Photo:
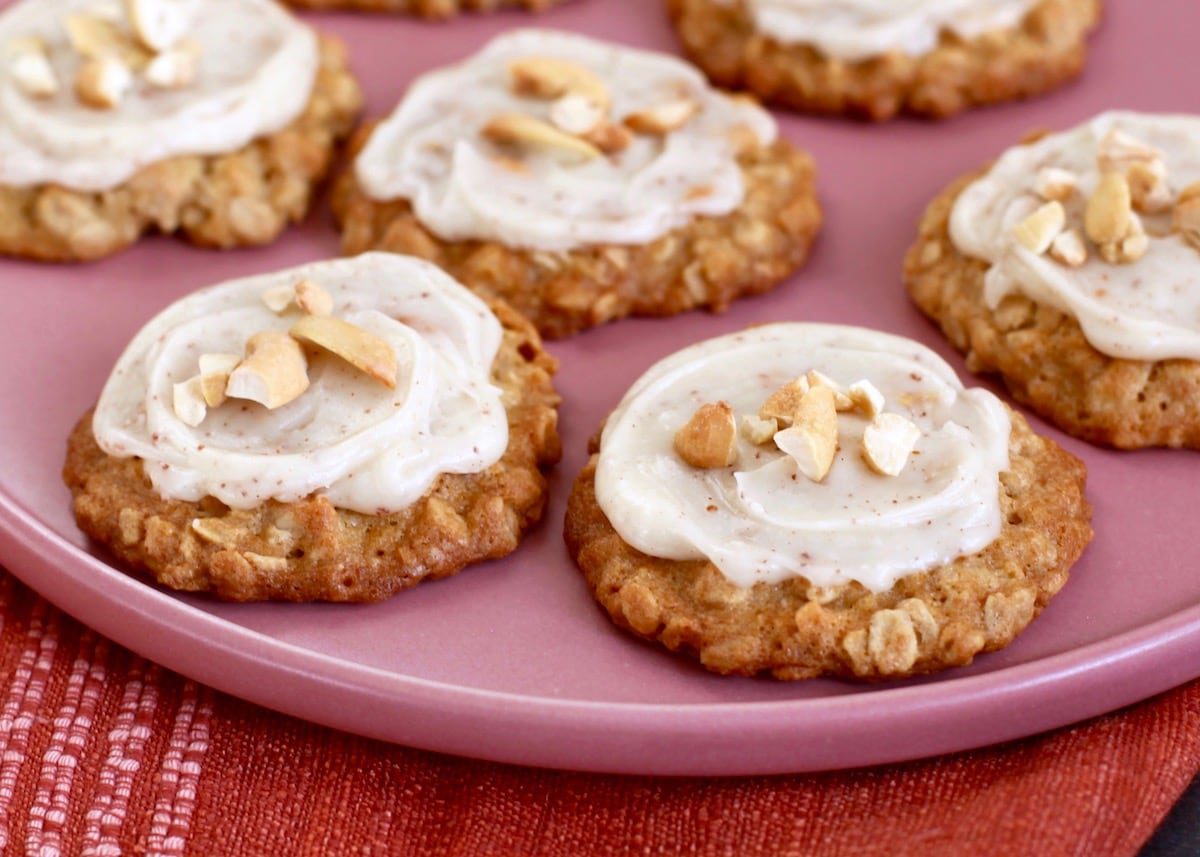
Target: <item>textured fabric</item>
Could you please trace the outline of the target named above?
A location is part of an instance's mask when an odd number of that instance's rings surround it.
[[[1008,746],[907,765],[817,776],[691,780],[607,777],[528,770],[433,755],[348,736],[253,707],[175,676],[94,635],[0,573],[0,854],[169,854],[700,855],[1133,855],[1200,767],[1200,683],[1079,727]]]

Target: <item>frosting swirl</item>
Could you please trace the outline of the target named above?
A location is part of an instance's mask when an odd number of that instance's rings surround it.
[[[158,88],[137,77],[119,107],[109,110],[91,109],[73,96],[71,84],[83,60],[70,46],[64,22],[69,14],[95,12],[97,0],[23,0],[0,14],[0,47],[19,39],[36,38],[45,44],[47,58],[61,85],[55,96],[33,97],[16,84],[11,64],[0,70],[0,184],[23,187],[51,183],[83,191],[102,191],[119,185],[147,165],[176,156],[221,154],[234,151],[257,137],[278,131],[301,114],[309,98],[318,66],[318,45],[315,33],[271,0],[205,0],[190,22],[186,37],[197,52],[196,77],[189,85],[171,89]]]
[[[646,244],[699,216],[721,216],[738,207],[745,193],[733,138],[736,129],[747,128],[764,144],[776,138],[776,124],[763,109],[713,90],[696,70],[673,57],[615,46],[576,35],[543,30],[522,30],[502,35],[468,61],[418,78],[394,113],[376,128],[355,164],[357,178],[366,195],[379,200],[408,199],[421,223],[446,241],[493,240],[511,246],[556,252],[593,244]],[[609,89],[612,115],[617,119],[667,100],[690,98],[700,110],[685,126],[660,138],[637,134],[625,150],[584,163],[566,164],[545,155],[530,154],[515,168],[500,148],[484,139],[480,132],[496,115],[517,112],[545,120],[553,102],[522,97],[508,89],[508,63],[531,56],[566,59],[595,73]]]
[[[597,502],[622,538],[643,553],[674,560],[711,560],[730,581],[744,587],[802,576],[817,586],[835,586],[855,581],[874,591],[886,591],[902,576],[931,568],[984,549],[1001,531],[999,474],[1008,468],[1009,417],[1005,406],[987,390],[963,388],[951,368],[933,352],[914,341],[860,328],[810,324],[774,324],[699,343],[661,361],[636,382],[609,419],[603,433],[595,480]],[[731,467],[703,471],[688,466],[673,452],[673,437],[701,403],[724,400],[737,412],[754,414],[773,390],[814,368],[844,386],[866,378],[886,396],[888,410],[911,419],[921,431],[911,462],[897,477],[875,475],[857,454],[867,419],[841,414],[840,447],[828,476],[818,484],[798,475],[795,461],[772,446],[756,446],[740,437],[737,462]]]
[[[973,38],[986,32],[1016,27],[1039,0],[746,0],[757,31],[783,43],[810,45],[830,57],[852,61],[863,60],[894,51],[918,57],[934,49],[944,29],[964,38]]]
[[[1068,218],[1081,220],[1083,204],[1101,182],[1097,154],[1102,140],[1115,129],[1161,151],[1170,186],[1176,191],[1200,179],[1200,117],[1109,112],[1068,131],[1007,150],[984,176],[967,187],[957,198],[950,221],[950,235],[958,251],[991,263],[985,278],[984,297],[989,307],[996,308],[1006,295],[1017,292],[1075,317],[1090,345],[1113,357],[1154,361],[1175,358],[1200,360],[1200,251],[1188,244],[1182,235],[1170,232],[1171,211],[1143,216],[1150,247],[1143,257],[1130,264],[1110,265],[1094,253],[1081,267],[1065,267],[1048,256],[1035,254],[1018,243],[1011,228],[1041,203],[1034,188],[1039,173],[1046,168],[1064,169],[1078,176],[1078,192],[1065,204]]]
[[[441,473],[477,473],[499,460],[508,445],[508,424],[499,389],[491,383],[491,368],[502,339],[501,325],[483,302],[434,266],[415,258],[373,253],[225,283],[199,291],[171,305],[142,329],[120,357],[101,395],[92,423],[97,442],[110,456],[139,456],[156,491],[165,498],[195,502],[210,494],[233,508],[252,508],[269,499],[290,502],[320,491],[339,507],[370,514],[401,509],[419,499]],[[201,353],[239,352],[250,335],[267,330],[287,331],[292,321],[269,310],[261,298],[269,289],[307,278],[322,285],[334,298],[334,314],[391,344],[400,366],[395,390],[386,388],[328,354],[312,356],[309,365],[310,388],[296,400],[270,411],[250,401],[229,399],[195,428],[184,423],[172,407],[172,386],[194,374]]]

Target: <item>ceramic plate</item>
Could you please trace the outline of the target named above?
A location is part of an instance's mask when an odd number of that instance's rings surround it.
[[[925,203],[954,177],[978,166],[1032,128],[1069,126],[1103,109],[1188,110],[1200,102],[1194,40],[1200,10],[1192,0],[1157,0],[1153,3],[1113,2],[1083,82],[1033,102],[981,111],[940,125],[903,121],[883,126],[783,117],[784,133],[817,157],[828,226],[808,267],[772,294],[740,303],[727,315],[623,322],[551,347],[562,363],[564,459],[555,476],[548,518],[514,556],[372,606],[229,604],[168,593],[123,574],[77,533],[59,475],[68,431],[93,400],[128,337],[169,302],[205,284],[337,254],[338,243],[323,202],[310,222],[269,249],[220,254],[157,237],[108,262],[58,268],[0,260],[0,450],[0,562],[63,609],[135,651],[205,683],[275,709],[377,738],[453,753],[526,764],[631,773],[728,774],[817,770],[880,763],[980,746],[1067,724],[1138,700],[1200,675],[1200,572],[1195,549],[1200,457],[1188,452],[1117,453],[1093,449],[1032,421],[1088,463],[1097,537],[1065,589],[1034,625],[1008,649],[936,678],[871,687],[829,680],[790,684],[709,675],[692,663],[618,632],[592,601],[560,538],[566,491],[585,460],[586,439],[632,381],[652,362],[690,343],[767,320],[793,319],[862,324],[917,338],[962,367],[961,361],[907,301],[900,280],[901,260]],[[384,17],[313,16],[313,23],[345,36],[369,93],[372,115],[390,109],[415,73],[466,56],[500,30],[534,22],[670,51],[677,49],[658,0],[577,0],[540,18],[504,13],[435,26]]]

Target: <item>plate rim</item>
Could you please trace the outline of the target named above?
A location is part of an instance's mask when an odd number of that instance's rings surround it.
[[[809,772],[894,763],[988,746],[1056,729],[1128,705],[1200,676],[1200,603],[1102,641],[994,671],[927,684],[888,686],[860,693],[814,699],[679,704],[569,700],[469,687],[398,673],[317,652],[199,610],[75,546],[0,486],[0,563],[57,607],[141,656],[226,693],[285,714],[387,742],[497,762],[600,773],[667,775],[748,775]],[[981,740],[968,728],[971,712],[996,705],[1012,706],[1013,718]],[[144,625],[169,644],[158,649],[138,628]],[[858,729],[864,740],[845,743],[837,739]],[[274,694],[283,672],[293,690]],[[884,718],[869,712],[882,702],[889,712]],[[180,643],[198,644],[192,653],[178,651]],[[206,666],[194,653],[212,658]],[[232,662],[236,670],[217,669]]]

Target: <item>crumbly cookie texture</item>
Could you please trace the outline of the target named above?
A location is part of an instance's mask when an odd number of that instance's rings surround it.
[[[921,221],[918,239],[905,258],[905,281],[912,299],[923,312],[939,324],[952,343],[965,354],[970,371],[999,373],[1015,398],[1071,434],[1093,443],[1129,449],[1156,446],[1200,448],[1200,362],[1178,359],[1151,362],[1113,358],[1092,348],[1075,318],[1019,294],[1008,295],[994,311],[988,308],[983,295],[987,262],[959,254],[949,235],[949,220],[956,198],[984,169],[957,180],[931,203]]]
[[[302,115],[287,127],[226,155],[176,157],[147,166],[120,187],[95,194],[49,185],[24,188],[0,186],[0,254],[53,262],[82,262],[108,256],[134,244],[144,232],[181,233],[195,244],[220,249],[273,242],[288,224],[300,221],[307,213],[314,188],[329,170],[337,141],[349,134],[364,100],[358,84],[348,69],[345,49],[338,40],[322,36],[319,69],[310,100]]]
[[[1011,469],[1000,477],[1001,503],[1006,518],[1000,536],[983,551],[938,568],[904,577],[888,592],[874,593],[856,584],[834,588],[813,587],[803,578],[742,589],[732,584],[708,561],[674,561],[647,556],[622,541],[601,510],[594,496],[595,454],[576,482],[568,505],[565,540],[594,594],[618,627],[697,658],[706,669],[723,674],[768,674],[787,681],[831,675],[873,680],[900,678],[967,664],[979,653],[1005,648],[1039,613],[1066,582],[1069,570],[1091,538],[1090,507],[1084,496],[1085,465],[1052,442],[1033,433],[1020,415],[1014,413],[1010,445]]]
[[[237,601],[269,600],[366,602],[380,600],[425,580],[446,577],[472,564],[514,552],[524,531],[542,518],[548,488],[543,472],[560,457],[556,409],[559,399],[550,381],[557,365],[530,324],[507,306],[491,305],[504,327],[504,340],[493,369],[494,381],[501,387],[510,427],[509,445],[500,461],[480,474],[443,474],[421,500],[399,512],[370,516],[339,509],[319,494],[297,503],[269,502],[251,510],[231,510],[211,497],[198,503],[164,500],[152,489],[139,459],[110,457],[95,444],[89,412],[76,426],[69,441],[64,479],[74,496],[74,512],[80,528],[131,566],[173,589],[211,592],[223,599]]]
[[[385,13],[403,13],[431,19],[441,19],[450,18],[465,12],[485,12],[508,8],[516,8],[532,11],[543,11],[560,3],[564,0],[285,0],[286,4],[293,7],[314,10],[348,10]]]
[[[889,119],[901,112],[940,119],[973,107],[1028,97],[1054,88],[1080,74],[1087,58],[1086,36],[1100,21],[1102,0],[1044,0],[1027,15],[1020,27],[965,40],[946,33],[935,50],[913,58],[895,52],[857,63],[828,58],[809,46],[781,44],[756,32],[746,10],[738,3],[722,3],[717,0],[667,0],[668,9],[689,57],[719,86],[749,89],[767,102],[803,111],[846,115],[877,121]]]
[[[374,249],[414,255],[431,261],[480,294],[502,298],[531,319],[545,337],[561,338],[625,316],[668,316],[699,308],[722,312],[736,298],[768,291],[802,265],[823,219],[815,190],[815,166],[810,156],[781,140],[769,146],[756,146],[739,156],[747,192],[740,207],[724,217],[697,219],[644,246],[597,246],[562,252],[524,250],[486,241],[444,242],[421,225],[407,200],[377,202],[364,193],[350,170],[339,179],[334,192],[334,210],[343,228],[343,251],[352,255]],[[370,133],[369,127],[358,135],[353,150],[360,149]]]

